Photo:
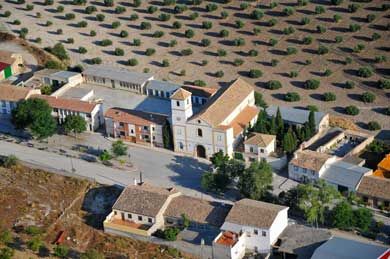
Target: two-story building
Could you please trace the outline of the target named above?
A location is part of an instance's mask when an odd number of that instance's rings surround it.
[[[276,147],[276,136],[274,135],[264,134],[253,132],[248,137],[244,142],[244,147],[245,151],[244,153],[244,157],[247,162],[259,161],[264,158],[264,159],[271,155],[275,151]]]
[[[0,85],[0,113],[1,115],[10,116],[12,110],[17,107],[17,104],[21,101],[28,99],[31,95],[40,94],[40,90],[21,87],[11,85],[7,84],[4,84]]]
[[[178,89],[175,93],[171,95],[172,126],[174,141],[174,151],[193,155],[199,157],[208,158],[218,151],[222,151],[232,157],[234,148],[239,142],[245,129],[256,122],[259,111],[255,104],[253,87],[243,80],[239,78],[227,87],[222,89],[215,93],[199,112],[194,113],[192,102],[192,93],[182,88]]]
[[[30,98],[37,98],[42,99],[47,101],[49,105],[52,109],[52,116],[61,124],[65,121],[66,117],[70,115],[78,115],[85,119],[87,127],[87,131],[94,131],[98,129],[104,122],[103,111],[102,103],[83,101],[75,99],[70,99],[52,96],[40,95],[35,95]]]
[[[221,228],[222,232],[213,240],[213,254],[215,259],[224,259],[231,258],[236,259],[243,258],[246,252],[250,251],[262,254],[268,254],[271,250],[272,245],[276,243],[279,236],[288,225],[288,207],[281,206],[254,200],[246,199],[242,199],[234,204],[227,216],[224,223]]]
[[[118,108],[111,108],[105,112],[105,120],[106,134],[114,138],[118,138],[135,143],[143,144],[147,144],[152,146],[163,147],[163,128],[167,121],[167,117],[160,114],[151,113],[142,111]]]

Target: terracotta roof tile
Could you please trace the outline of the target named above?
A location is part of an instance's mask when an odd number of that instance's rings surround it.
[[[253,87],[248,83],[242,79],[238,77],[231,85],[224,89],[220,89],[211,99],[200,112],[194,115],[192,119],[202,119],[213,127],[218,127],[234,110],[250,93],[254,91]]]
[[[156,187],[146,183],[140,184],[127,186],[123,191],[113,206],[113,209],[142,215],[154,217],[159,213],[162,207],[169,197],[171,195],[176,194],[180,194],[176,189],[172,188],[164,188]]]
[[[328,159],[333,157],[325,153],[317,152],[309,150],[302,150],[304,151],[299,151],[295,152],[296,157],[293,158],[290,162],[290,163],[299,167],[304,168],[310,169],[315,171],[318,172]]]
[[[273,223],[278,213],[283,210],[289,208],[287,207],[278,205],[249,199],[243,199],[237,202],[236,201],[225,220],[225,222],[235,223],[236,224],[261,228],[269,228]]]
[[[183,89],[188,91],[192,93],[193,96],[203,97],[205,98],[209,98],[215,94],[218,90],[219,89],[207,87],[191,86],[182,86]]]
[[[371,176],[364,176],[357,190],[359,194],[365,195],[382,199],[389,201],[390,201],[390,179],[378,177],[370,175]]]
[[[144,125],[157,124],[161,125],[165,124],[166,120],[166,116],[158,114],[145,112],[136,110],[125,109],[115,107],[117,108],[111,108],[105,113],[105,117],[111,118],[112,119],[116,121],[133,124],[138,125]]]
[[[15,102],[23,100],[27,97],[31,89],[20,87],[4,84],[2,85],[0,85],[0,100],[11,101]]]
[[[189,196],[181,195],[181,196],[173,198],[164,214],[165,216],[177,218],[181,218],[181,215],[184,214],[192,221],[200,223],[205,223],[220,227],[223,223],[225,218],[229,211],[231,207],[230,205],[222,205],[221,203],[209,201],[191,197]]]
[[[81,100],[71,99],[67,99],[59,97],[50,96],[44,95],[33,95],[32,98],[37,98],[46,100],[51,107],[54,108],[68,110],[79,112],[87,113],[91,113],[96,106],[98,104],[94,102],[79,101]]]
[[[270,143],[276,139],[276,137],[275,135],[263,134],[254,132],[253,134],[252,132],[248,139],[243,143],[251,145],[256,145],[261,147],[265,147],[269,145]]]
[[[191,96],[191,92],[188,91],[182,88],[177,89],[173,94],[172,94],[170,98],[176,100],[184,100],[189,97]]]
[[[390,154],[387,154],[381,161],[378,165],[378,169],[379,168],[385,171],[390,171]]]
[[[220,128],[226,129],[227,128],[233,128],[233,135],[236,136],[242,133],[247,125],[248,125],[250,121],[258,115],[259,109],[255,107],[248,106],[240,112],[232,121],[229,125],[220,126]]]

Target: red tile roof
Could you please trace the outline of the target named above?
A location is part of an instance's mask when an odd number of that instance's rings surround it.
[[[15,102],[18,101],[24,100],[28,96],[29,92],[31,89],[15,86],[9,85],[3,84],[5,85],[0,85],[0,100],[11,101]]]
[[[105,113],[105,117],[111,118],[112,119],[116,121],[133,124],[140,125],[145,125],[156,124],[161,125],[165,124],[166,120],[166,116],[159,114],[151,113],[135,110],[119,108],[115,107],[116,108],[111,108]]]
[[[33,95],[32,98],[37,98],[46,100],[51,107],[54,108],[68,110],[79,112],[87,113],[91,113],[96,106],[98,104],[94,102],[89,102],[72,99],[67,99],[59,97],[50,96],[44,95]]]
[[[11,65],[3,62],[0,62],[0,71],[2,71],[6,68],[10,66]]]

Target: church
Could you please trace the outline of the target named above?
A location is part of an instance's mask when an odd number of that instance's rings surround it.
[[[228,86],[219,90],[203,105],[199,111],[194,111],[191,99],[191,92],[181,88],[177,90],[171,95],[172,127],[175,152],[184,153],[194,156],[204,158],[209,158],[216,152],[221,151],[232,157],[236,146],[242,140],[245,129],[256,122],[259,110],[255,103],[254,91],[253,87],[242,79],[238,78]]]

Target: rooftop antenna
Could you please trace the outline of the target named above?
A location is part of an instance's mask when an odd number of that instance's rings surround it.
[[[140,178],[140,184],[143,184],[142,176],[142,172],[141,170],[139,174]]]

